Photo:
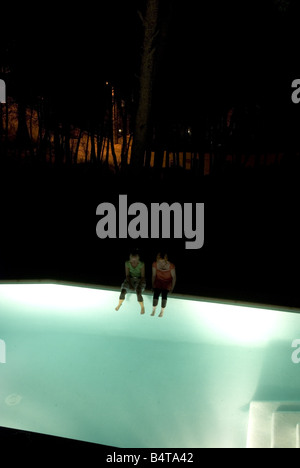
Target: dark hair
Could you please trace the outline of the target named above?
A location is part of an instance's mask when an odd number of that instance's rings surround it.
[[[159,260],[160,258],[166,260],[167,262],[168,258],[168,254],[164,251],[163,250],[159,252],[156,257],[156,260]]]
[[[139,249],[132,249],[130,252],[130,256],[139,256],[140,258],[140,253]]]

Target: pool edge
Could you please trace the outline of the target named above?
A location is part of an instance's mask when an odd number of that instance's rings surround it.
[[[229,305],[252,308],[270,310],[275,310],[281,312],[295,313],[300,314],[300,308],[290,306],[286,306],[274,304],[270,304],[258,302],[218,298],[203,296],[192,295],[181,293],[172,293],[169,297],[178,299],[213,303]],[[44,279],[18,280],[19,279],[9,280],[1,280],[0,285],[3,284],[52,284],[85,288],[92,289],[97,289],[116,292],[117,294],[120,290],[120,287],[109,285],[105,285],[93,283],[88,283],[53,279],[49,278]],[[148,296],[152,296],[153,292],[149,289],[146,289],[143,294]]]

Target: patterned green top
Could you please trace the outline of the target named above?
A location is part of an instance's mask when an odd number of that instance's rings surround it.
[[[142,269],[144,266],[144,262],[140,261],[136,267],[133,267],[130,262],[131,261],[126,261],[125,265],[126,265],[129,271],[129,273],[130,277],[137,278],[141,278],[142,274],[141,273]]]

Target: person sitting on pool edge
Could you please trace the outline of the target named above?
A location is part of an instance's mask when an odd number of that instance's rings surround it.
[[[161,311],[158,317],[163,317],[167,302],[167,297],[168,293],[173,291],[176,281],[176,274],[175,265],[169,262],[167,254],[162,252],[157,255],[156,262],[153,263],[152,268],[152,277],[153,299],[153,310],[151,316],[155,315],[156,308],[158,304],[160,293],[162,297],[161,302]]]
[[[145,289],[146,285],[145,276],[145,264],[141,261],[138,252],[131,252],[129,259],[125,263],[125,273],[126,277],[124,281],[121,286],[121,293],[119,297],[119,303],[115,310],[118,311],[125,299],[125,296],[128,290],[134,290],[137,295],[137,299],[140,305],[141,309],[141,314],[145,313],[144,303],[143,299],[142,294]]]

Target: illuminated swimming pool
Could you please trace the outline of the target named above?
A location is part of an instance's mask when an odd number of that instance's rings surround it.
[[[300,430],[300,364],[293,362],[293,341],[300,337],[300,316],[294,311],[276,310],[170,296],[164,318],[150,317],[152,298],[150,294],[144,296],[146,315],[139,315],[140,308],[134,294],[128,294],[120,311],[115,311],[119,294],[117,290],[51,283],[17,284],[0,284],[0,426],[19,429],[124,448],[250,447],[259,445],[298,444]]]

